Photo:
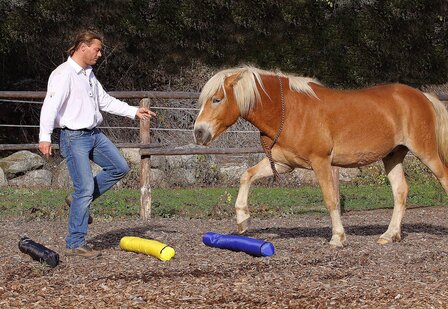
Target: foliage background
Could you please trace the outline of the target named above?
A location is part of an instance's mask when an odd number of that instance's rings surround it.
[[[335,0],[244,0],[110,0],[106,1],[80,0],[65,1],[53,0],[0,0],[0,90],[45,90],[49,73],[66,58],[65,50],[69,47],[74,33],[83,28],[97,28],[105,34],[107,48],[104,57],[97,66],[96,73],[108,90],[162,90],[170,88],[172,79],[186,71],[195,69],[199,64],[214,68],[228,67],[248,63],[267,69],[278,69],[299,74],[316,77],[326,84],[341,87],[357,87],[386,82],[401,82],[415,86],[446,83],[447,79],[448,59],[448,2],[444,0],[371,0],[357,1]],[[191,89],[175,89],[197,91],[200,85],[193,85]]]

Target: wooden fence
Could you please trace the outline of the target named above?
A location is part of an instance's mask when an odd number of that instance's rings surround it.
[[[151,143],[150,138],[150,120],[140,121],[140,143],[116,143],[117,148],[140,148],[141,163],[140,164],[140,218],[147,220],[151,217],[151,198],[150,157],[153,155],[180,155],[203,154],[217,154],[221,155],[234,154],[259,153],[263,152],[262,147],[240,148],[222,148],[199,146],[187,149],[171,146],[161,145],[157,143]],[[200,93],[182,92],[168,92],[146,91],[120,91],[118,92],[109,92],[109,94],[119,99],[140,99],[140,106],[151,107],[151,99],[198,99]],[[17,100],[44,100],[46,92],[12,91],[0,91],[0,99]],[[38,149],[38,144],[0,144],[0,151],[13,150],[33,150]],[[58,149],[59,145],[53,144],[54,149]]]
[[[116,143],[117,147],[122,148],[140,148],[141,163],[140,166],[140,189],[141,193],[140,200],[140,217],[145,220],[149,220],[151,213],[151,190],[150,167],[150,159],[151,155],[180,155],[203,154],[221,154],[219,155],[234,154],[263,153],[262,147],[240,148],[227,148],[197,147],[185,149],[171,146],[169,147],[158,144],[152,144],[150,141],[150,120],[140,121],[140,143]],[[151,99],[198,99],[200,93],[182,92],[137,91],[118,91],[109,93],[119,99],[140,99],[140,106],[151,107]],[[47,92],[15,91],[0,91],[0,99],[19,100],[43,100]],[[11,150],[24,150],[37,149],[39,144],[0,144],[0,151]],[[448,102],[448,95],[446,94],[436,94],[447,106]],[[53,146],[56,150],[59,146],[54,144]]]

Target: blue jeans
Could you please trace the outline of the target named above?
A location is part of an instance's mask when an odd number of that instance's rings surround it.
[[[129,170],[129,166],[116,147],[99,129],[87,130],[73,130],[62,129],[60,135],[60,146],[61,154],[66,160],[67,165],[74,187],[74,192],[72,195],[72,201],[69,212],[68,234],[66,238],[66,248],[75,248],[83,246],[86,242],[85,238],[88,230],[89,207],[93,200],[97,198],[109,189],[127,174]],[[102,167],[102,171],[94,177],[91,169],[90,160]]]

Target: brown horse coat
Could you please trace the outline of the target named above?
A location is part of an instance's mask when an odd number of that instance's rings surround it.
[[[447,148],[448,114],[442,103],[435,98],[416,89],[400,84],[387,84],[359,90],[339,90],[327,88],[312,79],[264,71],[251,67],[244,67],[219,72],[209,80],[200,95],[201,110],[196,120],[194,128],[196,143],[207,144],[214,140],[240,117],[252,123],[271,142],[278,133],[284,117],[282,130],[272,149],[272,158],[279,173],[287,172],[297,168],[313,169],[319,182],[326,206],[330,213],[333,228],[332,245],[342,246],[345,239],[345,234],[338,209],[339,201],[337,182],[333,178],[332,166],[345,167],[357,167],[383,160],[394,196],[394,210],[388,230],[381,236],[379,242],[384,243],[400,240],[401,221],[403,217],[408,189],[402,165],[405,156],[409,150],[432,170],[446,190],[448,190]],[[248,227],[249,212],[247,202],[249,187],[254,180],[273,175],[268,159],[264,159],[242,175],[240,188],[235,207],[239,231],[244,232]],[[282,112],[282,99],[285,107]]]

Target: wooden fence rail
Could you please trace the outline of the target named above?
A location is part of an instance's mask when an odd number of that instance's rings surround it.
[[[232,154],[263,153],[262,147],[240,148],[220,148],[204,147],[182,148],[150,143],[150,120],[140,121],[140,143],[116,143],[117,147],[122,148],[140,148],[141,163],[140,168],[140,189],[141,193],[140,200],[140,217],[145,220],[149,220],[151,215],[151,190],[150,167],[150,155],[180,155],[203,154],[214,154],[223,155]],[[200,93],[184,92],[170,92],[148,91],[117,91],[108,93],[119,99],[140,99],[140,106],[150,107],[151,103],[150,99],[198,99]],[[46,92],[18,91],[0,91],[0,99],[34,99],[44,99]],[[38,148],[38,144],[0,144],[0,151],[13,150],[25,150],[29,149],[33,150]],[[442,93],[437,95],[447,106],[448,94]],[[53,146],[56,150],[59,146],[54,144]]]
[[[147,98],[170,99],[196,99],[199,97],[199,93],[193,92],[173,92],[151,91],[112,91],[107,93],[111,94],[110,95],[119,99],[138,99]],[[41,91],[0,91],[0,99],[44,99],[47,92]]]
[[[145,220],[149,219],[151,215],[151,198],[150,155],[180,155],[203,154],[218,154],[222,155],[231,154],[258,153],[263,152],[262,147],[242,148],[223,148],[205,147],[183,148],[176,147],[155,143],[150,143],[150,120],[145,121],[140,121],[140,143],[116,143],[117,148],[140,148],[141,163],[140,168],[140,217]],[[151,107],[151,98],[158,99],[198,99],[200,93],[180,92],[166,92],[144,91],[119,91],[117,92],[108,92],[113,96],[120,99],[140,99],[140,106]],[[46,92],[14,91],[0,91],[0,99],[33,100],[44,100]],[[34,150],[38,149],[38,144],[0,144],[0,151],[23,150]],[[58,149],[59,145],[53,144],[53,149]]]

